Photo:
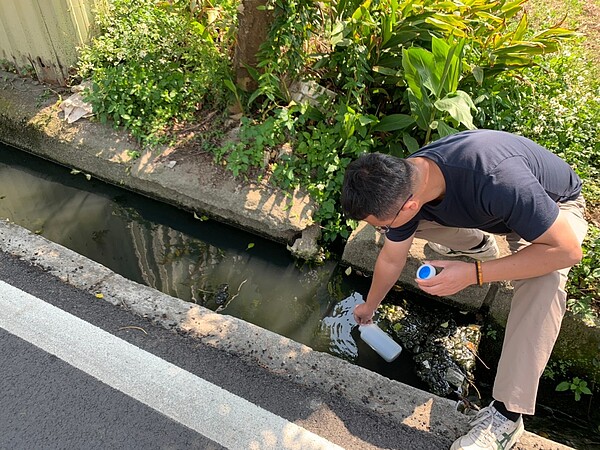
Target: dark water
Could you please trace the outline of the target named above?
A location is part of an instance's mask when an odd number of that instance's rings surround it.
[[[194,218],[194,214],[124,190],[63,167],[0,144],[0,218],[9,220],[104,265],[127,278],[152,287],[165,293],[253,323],[321,351],[330,353],[385,375],[420,388],[425,387],[414,373],[412,361],[407,353],[389,365],[380,358],[358,338],[351,313],[353,306],[362,301],[368,289],[368,281],[359,277],[345,275],[342,268],[332,261],[320,266],[297,263],[284,246],[217,222]],[[226,284],[228,288],[228,302],[220,305],[219,294]]]
[[[102,264],[127,278],[152,287],[165,293],[250,322],[307,345],[316,350],[330,353],[388,377],[425,390],[426,386],[417,378],[410,353],[406,351],[393,363],[386,363],[360,340],[350,311],[366,296],[370,280],[353,275],[347,276],[334,260],[320,266],[297,263],[283,246],[217,222],[194,218],[193,214],[107,184],[79,173],[74,174],[68,169],[0,144],[0,218],[9,220]],[[600,439],[588,421],[581,431],[581,421],[558,416],[551,408],[526,425],[529,429],[581,449],[600,448]],[[228,301],[223,305],[219,300],[226,284],[228,288]],[[490,386],[478,386],[484,397],[491,391]],[[460,316],[456,311],[447,309],[449,315]]]

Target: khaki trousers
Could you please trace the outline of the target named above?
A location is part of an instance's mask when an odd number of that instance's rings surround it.
[[[562,320],[566,310],[566,296],[565,287],[570,267],[533,278],[513,281],[514,293],[506,326],[504,342],[493,389],[493,399],[503,402],[509,411],[527,414],[534,414],[539,380],[548,361],[559,333]],[[483,238],[483,232],[477,229],[455,228],[445,227],[433,222],[421,221],[416,233],[416,237],[438,243],[456,250],[469,249],[479,244]],[[585,202],[582,195],[575,200],[558,204],[564,213],[581,244],[586,234],[588,226],[584,216]],[[515,233],[505,235],[512,253],[516,252],[530,244],[522,239]]]

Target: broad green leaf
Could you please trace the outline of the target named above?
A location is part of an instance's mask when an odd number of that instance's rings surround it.
[[[497,6],[498,6],[498,2],[491,2],[487,0],[467,0],[463,3],[471,10],[469,11],[478,12],[483,11],[496,10]]]
[[[353,13],[352,18],[352,19],[356,20],[360,20],[363,16],[364,15],[369,15],[369,11],[371,4],[371,0],[365,0],[365,2]]]
[[[510,2],[503,5],[501,9],[503,16],[507,19],[511,18],[511,17],[520,12],[522,8],[522,4],[527,0],[515,0],[517,1]]]
[[[493,56],[498,57],[506,55],[523,56],[525,57],[530,56],[542,54],[548,52],[547,48],[544,44],[540,43],[532,42],[520,42],[515,44],[495,49],[492,53]]]
[[[446,124],[444,121],[440,120],[441,121],[438,121],[437,129],[438,135],[439,133],[440,138],[454,134],[458,133],[458,130],[455,129]]]
[[[462,30],[467,27],[463,22],[449,15],[434,14],[433,16],[427,18],[425,22],[435,26],[437,28],[451,35],[458,37],[466,37],[466,33]]]
[[[396,70],[400,72],[402,69],[402,58],[398,58],[395,54],[393,55],[383,55],[378,59],[378,63],[376,67],[383,67],[388,69],[392,69]]]
[[[396,70],[381,66],[373,66],[372,69],[374,72],[389,76],[399,76],[402,72],[398,70]]]
[[[382,47],[383,49],[387,49],[396,47],[400,46],[405,43],[413,41],[418,35],[418,31],[395,31],[386,43]]]
[[[382,36],[382,40],[381,45],[385,45],[385,43],[389,41],[393,34],[393,30],[396,23],[396,10],[398,5],[397,0],[391,0],[390,3],[391,10],[388,14],[383,14],[381,20]]]
[[[434,106],[441,111],[448,112],[452,118],[461,123],[469,129],[475,129],[471,112],[471,109],[476,109],[470,96],[463,91],[456,91],[456,92],[449,94],[442,99],[435,101]]]
[[[452,45],[440,38],[432,37],[432,49],[434,56],[436,67],[436,75],[440,78],[439,91],[435,93],[437,98],[441,97],[444,92],[448,93],[453,92],[457,89],[462,68],[461,60],[462,58],[462,50],[466,41],[462,38],[457,44]]]
[[[369,115],[359,115],[358,118],[360,125],[365,126],[374,122],[377,122],[378,120],[375,116]]]
[[[237,89],[232,80],[227,78],[223,80],[223,82],[225,85],[232,93],[237,94]]]
[[[543,31],[535,35],[532,40],[540,40],[550,38],[572,38],[576,36],[576,32],[565,28],[555,27],[556,28],[551,28]]]
[[[346,24],[343,22],[338,22],[333,28],[331,35],[330,42],[332,46],[335,46],[339,44],[345,37],[345,32],[344,34]]]
[[[527,15],[528,14],[524,13],[512,37],[511,42],[512,43],[519,41],[521,41],[524,35],[527,30],[528,22]]]
[[[517,55],[506,55],[499,58],[493,59],[494,65],[492,69],[488,71],[490,77],[494,74],[510,68],[520,67],[524,67],[532,65],[532,59],[529,57],[525,57]]]
[[[485,12],[478,12],[477,16],[484,19],[489,22],[490,22],[495,25],[496,24],[501,24],[503,23],[503,19],[495,15]]]
[[[373,131],[382,131],[386,132],[399,130],[407,128],[415,123],[415,120],[411,116],[404,114],[393,114],[382,117],[378,124],[373,127]]]
[[[564,381],[557,385],[555,390],[560,392],[561,391],[565,391],[569,389],[570,387],[570,382]]]
[[[431,102],[430,102],[428,97],[424,95],[423,99],[420,99],[414,95],[413,91],[410,88],[406,90],[408,95],[412,116],[414,117],[417,124],[422,130],[428,130],[430,121],[433,120],[433,114]]]
[[[483,82],[484,76],[484,69],[478,66],[476,66],[472,68],[472,72],[475,79],[477,83],[481,86]]]
[[[417,141],[417,140],[407,133],[403,133],[403,142],[411,154],[419,150],[420,147]]]
[[[256,245],[253,243],[249,243],[246,249],[247,250],[248,250],[254,247]]]
[[[407,83],[417,97],[422,98],[418,95],[426,93],[422,90],[422,86],[426,87],[432,94],[439,92],[440,81],[435,72],[436,66],[433,54],[425,49],[418,47],[413,47],[407,50],[403,50],[403,66]]]

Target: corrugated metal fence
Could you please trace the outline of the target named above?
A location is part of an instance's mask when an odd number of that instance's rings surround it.
[[[93,19],[93,14],[96,7],[102,5],[107,0],[0,0],[0,58],[15,65],[21,72],[33,68],[40,80],[55,84],[64,85],[69,75],[69,69],[77,62],[77,47],[89,40]]]

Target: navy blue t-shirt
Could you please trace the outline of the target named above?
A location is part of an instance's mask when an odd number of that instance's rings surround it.
[[[581,191],[581,180],[566,162],[546,149],[526,138],[505,132],[486,130],[473,130],[459,133],[440,139],[414,153],[409,157],[425,157],[436,163],[442,171],[447,186],[443,200],[424,204],[418,214],[403,226],[391,229],[386,236],[393,241],[403,241],[414,234],[420,220],[427,220],[451,227],[476,228],[493,233],[508,233],[513,231],[527,241],[532,241],[544,233],[555,221],[559,212],[557,203],[576,199]]]

